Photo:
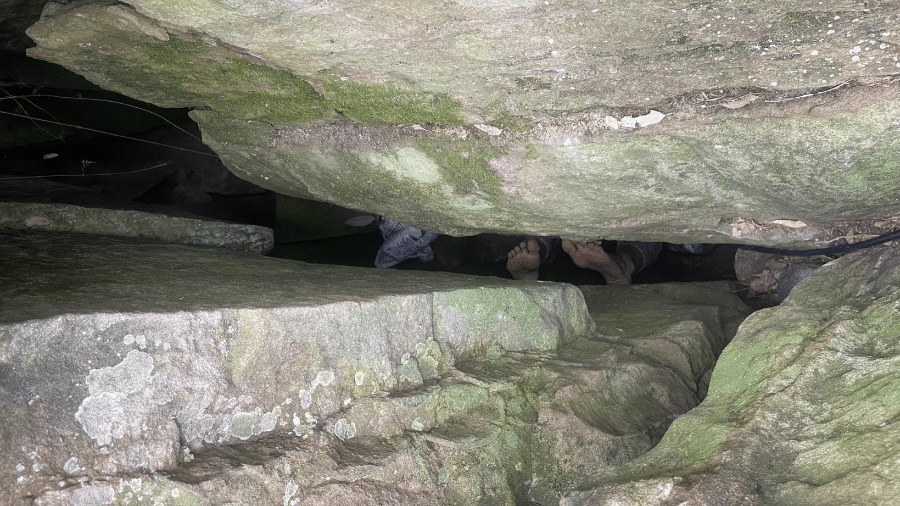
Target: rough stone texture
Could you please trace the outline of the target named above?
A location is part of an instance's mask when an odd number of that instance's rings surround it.
[[[711,370],[717,356],[749,311],[730,291],[729,284],[716,282],[633,286],[628,291],[604,286],[581,287],[596,329],[591,340],[580,340],[560,350],[557,360],[544,365],[556,375],[556,388],[549,391],[538,404],[538,420],[533,430],[534,480],[529,491],[530,497],[541,505],[557,504],[560,495],[590,476],[604,475],[656,445],[671,421],[693,407],[705,396]]]
[[[136,238],[176,244],[217,247],[263,254],[268,253],[274,246],[273,229],[255,225],[231,223],[202,218],[185,213],[159,214],[159,206],[153,206],[118,202],[108,203],[94,193],[66,185],[46,183],[19,190],[16,184],[6,183],[0,194],[0,230],[35,230],[89,234]]]
[[[17,459],[28,465],[25,472],[4,468],[3,486],[17,482],[18,493],[56,487],[59,480],[92,474],[113,475],[149,469],[172,469],[181,457],[180,444],[195,451],[211,444],[235,442],[275,430],[301,437],[312,433],[351,437],[357,429],[342,413],[352,398],[415,387],[446,372],[458,357],[510,350],[552,349],[587,332],[588,321],[580,291],[568,285],[498,282],[485,285],[483,279],[436,275],[426,278],[402,272],[316,266],[226,251],[157,244],[132,244],[111,238],[26,232],[4,234],[0,247],[5,267],[0,274],[4,302],[0,314],[4,370],[3,453],[7,462]]]
[[[671,420],[695,406],[702,394],[702,377],[715,355],[691,350],[717,350],[741,309],[721,283],[613,291],[603,287],[588,290],[589,306],[600,308],[616,294],[642,302],[631,322],[642,320],[641,311],[660,313],[661,334],[641,330],[596,334],[581,291],[570,285],[415,272],[319,266],[218,249],[139,243],[111,237],[6,231],[0,245],[0,453],[0,493],[12,504],[80,504],[141,503],[186,504],[511,504],[533,498],[549,505],[583,478],[635,458],[653,446]],[[671,309],[690,300],[701,305],[682,314]],[[656,340],[661,351],[655,355],[640,340]],[[618,324],[626,325],[626,309],[618,308]]]
[[[582,287],[599,338],[614,342],[626,343],[634,353],[674,368],[686,380],[699,382],[693,388],[700,392],[700,398],[705,397],[711,369],[703,369],[706,365],[714,362],[748,313],[747,307],[737,298],[728,293],[731,289],[727,283],[706,283],[637,285],[627,292],[621,293],[601,287]],[[695,339],[698,334],[705,335],[704,339]]]
[[[160,105],[201,107],[191,115],[203,128],[204,138],[236,175],[278,192],[390,216],[428,230],[456,234],[495,231],[552,235],[704,242],[742,241],[787,244],[813,241],[833,222],[897,214],[900,90],[892,77],[900,67],[899,2],[806,1],[664,2],[447,2],[296,2],[287,0],[242,2],[133,0],[126,3],[49,4],[43,19],[27,32],[38,43],[28,54],[61,64],[104,87]],[[778,218],[805,222],[797,229],[773,224]],[[771,227],[746,229],[751,220]]]
[[[900,258],[896,247],[881,247],[847,256],[824,266],[796,288],[781,306],[757,312],[745,321],[715,367],[708,396],[701,405],[673,423],[659,445],[644,456],[618,469],[613,476],[584,486],[585,491],[571,493],[561,504],[580,505],[614,503],[625,505],[726,504],[767,505],[868,505],[895,504],[900,488],[897,457],[900,378],[897,373],[900,295]]]

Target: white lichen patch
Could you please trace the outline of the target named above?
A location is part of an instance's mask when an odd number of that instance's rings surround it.
[[[125,394],[104,392],[98,395],[86,397],[80,406],[75,416],[86,433],[101,446],[109,445],[114,440],[124,437],[131,422],[126,415],[124,405],[127,401]]]
[[[143,485],[143,480],[140,478],[132,478],[134,479],[124,480],[120,481],[117,488],[117,492],[121,492],[125,491],[125,487],[127,487],[131,490],[135,492],[141,492]]]
[[[293,431],[297,436],[305,439],[315,432],[317,420],[308,413],[306,413],[303,419],[297,413],[293,413],[293,420],[294,427]]]
[[[320,371],[317,375],[312,385],[312,389],[314,389],[318,386],[328,386],[334,381],[335,375],[332,371]]]
[[[298,392],[298,397],[300,401],[301,406],[303,409],[307,409],[311,406],[312,402],[312,395],[310,391],[305,389],[303,389]]]
[[[240,412],[233,415],[231,422],[231,432],[232,436],[244,440],[256,435],[274,430],[282,413],[280,406],[276,406],[271,412],[264,413],[258,408],[253,412]]]
[[[143,393],[152,386],[153,356],[133,349],[117,366],[91,370],[86,380],[90,395],[83,400],[75,415],[85,432],[101,446],[107,445],[130,434],[140,433],[152,407],[147,403]]]
[[[96,395],[103,392],[131,393],[142,389],[150,384],[151,376],[154,365],[154,361],[151,355],[132,349],[121,363],[116,366],[90,370],[87,380],[87,385],[91,395]]]
[[[357,386],[362,386],[364,382],[365,378],[365,373],[362,371],[357,371],[354,376],[354,381]]]
[[[410,180],[421,183],[430,184],[438,183],[441,179],[440,167],[426,154],[411,147],[403,147],[390,152],[368,153],[368,161],[402,179]]]
[[[283,505],[288,506],[294,504],[291,500],[296,492],[299,490],[299,487],[292,477],[286,485],[283,498]]]
[[[355,436],[357,430],[355,422],[349,422],[345,419],[341,417],[334,425],[329,432],[330,432],[336,437],[341,440],[349,439]]]
[[[67,474],[72,475],[77,473],[83,469],[79,464],[78,458],[75,455],[66,461],[63,466],[63,471]]]

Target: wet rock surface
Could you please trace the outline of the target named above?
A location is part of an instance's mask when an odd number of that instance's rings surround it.
[[[445,274],[319,266],[216,249],[143,243],[114,238],[21,231],[3,233],[0,256],[9,268],[0,272],[4,304],[0,319],[4,455],[3,490],[17,504],[106,504],[117,501],[199,504],[373,504],[510,504],[531,499],[548,505],[585,477],[609,470],[648,451],[659,439],[670,422],[698,404],[704,376],[741,313],[740,303],[704,303],[684,313],[686,300],[726,299],[728,284],[678,285],[637,293],[596,287],[584,293],[567,284],[514,281]],[[655,312],[661,332],[626,326],[628,300],[641,300],[638,310]],[[603,308],[608,300],[623,301],[616,317],[592,319],[587,308]]]

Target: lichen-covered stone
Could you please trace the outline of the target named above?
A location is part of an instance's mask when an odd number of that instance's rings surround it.
[[[796,288],[781,306],[757,312],[745,321],[715,367],[707,400],[674,423],[656,448],[596,483],[581,485],[590,490],[570,493],[561,503],[567,505],[597,504],[614,499],[620,504],[786,504],[799,505],[892,504],[900,488],[896,471],[898,405],[895,398],[900,380],[896,374],[898,325],[897,310],[900,305],[900,262],[895,248],[881,247],[831,261]]]
[[[556,498],[584,476],[627,462],[651,448],[671,421],[699,402],[698,379],[714,355],[690,352],[716,346],[691,342],[691,333],[661,332],[657,340],[686,349],[684,354],[633,354],[627,339],[595,334],[582,292],[571,285],[428,273],[311,265],[225,250],[132,242],[111,237],[6,231],[0,242],[0,260],[12,268],[0,270],[0,436],[0,456],[15,465],[0,468],[0,479],[11,504],[25,504],[32,496],[40,504],[162,503],[167,504],[510,504],[532,498]],[[727,285],[655,289],[656,299],[630,291],[586,290],[599,310],[612,293],[655,300],[660,309],[668,291],[679,294],[674,305],[707,295],[722,300]],[[678,321],[700,322],[707,313],[670,311],[659,320],[679,329]],[[726,329],[692,332],[693,340],[728,337]],[[718,325],[718,318],[707,318],[702,325]]]
[[[327,433],[342,441],[365,433],[364,420],[340,414],[353,400],[387,392],[416,389],[448,373],[457,359],[501,352],[504,344],[519,350],[552,350],[589,332],[582,294],[571,285],[533,284],[436,274],[425,279],[418,273],[309,265],[244,253],[161,244],[133,243],[111,237],[6,231],[0,244],[0,256],[8,267],[0,272],[4,303],[0,312],[0,346],[4,367],[3,456],[31,461],[25,474],[10,468],[5,480],[24,490],[93,473],[114,474],[175,468],[187,451],[279,433],[301,438]],[[439,420],[442,424],[465,409],[472,394],[448,387],[441,398],[451,401]],[[40,439],[50,432],[66,439],[65,446]],[[452,315],[453,324],[435,324],[438,315]],[[456,291],[489,297],[451,296]]]

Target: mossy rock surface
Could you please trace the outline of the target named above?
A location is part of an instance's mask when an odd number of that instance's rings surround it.
[[[62,64],[103,87],[160,105],[199,108],[193,114],[209,144],[233,173],[271,190],[389,216],[427,230],[457,235],[499,231],[592,239],[600,237],[711,243],[740,242],[798,245],[822,239],[833,224],[896,215],[899,126],[900,91],[892,77],[900,66],[900,38],[887,28],[898,23],[893,3],[854,7],[838,2],[789,1],[774,9],[766,2],[602,6],[583,1],[555,4],[383,2],[377,7],[347,2],[285,11],[275,4],[256,1],[234,10],[212,1],[185,2],[134,0],[125,5],[105,2],[53,7],[28,31],[38,44],[28,54]],[[790,220],[799,227],[783,227],[776,220]]]
[[[900,268],[896,248],[881,247],[834,260],[798,286],[781,306],[757,312],[748,318],[723,352],[712,375],[709,394],[702,404],[673,423],[657,448],[621,468],[606,479],[586,486],[590,491],[571,493],[561,504],[572,505],[598,504],[613,498],[621,504],[658,505],[687,502],[694,504],[824,505],[891,504],[900,484],[891,478],[896,468],[897,430],[897,393],[900,380],[892,364],[897,360],[898,308],[900,301]]]

